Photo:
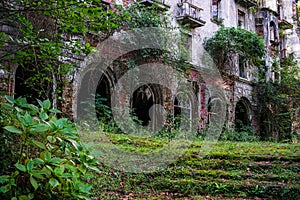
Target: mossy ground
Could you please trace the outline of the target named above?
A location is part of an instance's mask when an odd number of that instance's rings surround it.
[[[203,141],[194,141],[184,153],[180,155],[176,161],[170,164],[162,170],[149,173],[128,173],[111,168],[104,165],[100,166],[101,170],[92,181],[94,182],[93,199],[290,199],[300,199],[300,143],[239,142],[217,142],[212,149],[207,155],[203,156],[199,154]],[[165,139],[151,138],[144,138],[133,136],[116,134],[108,136],[109,140],[117,147],[125,151],[143,153],[155,151],[164,147],[167,143]]]

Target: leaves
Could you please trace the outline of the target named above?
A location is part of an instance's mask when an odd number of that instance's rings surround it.
[[[246,61],[250,61],[257,64],[265,54],[265,49],[264,40],[258,36],[253,32],[238,28],[232,27],[227,28],[221,27],[215,34],[212,38],[206,39],[204,44],[205,48],[215,60],[219,66],[224,65],[224,62],[235,54],[239,55],[241,59]]]
[[[36,191],[37,189],[39,186],[38,187],[38,182],[32,177],[34,176],[30,176],[30,182],[32,186],[33,186]]]
[[[31,142],[38,147],[44,150],[46,150],[46,146],[42,143],[38,141],[34,140],[31,141]]]
[[[49,183],[52,187],[53,188],[57,187],[59,184],[58,180],[54,178],[51,178],[49,181]]]
[[[34,161],[31,159],[27,161],[26,166],[28,172],[31,172],[33,169],[34,165]]]
[[[23,172],[26,172],[27,171],[25,166],[21,164],[16,163],[15,166],[17,169]]]
[[[17,128],[14,126],[5,126],[4,129],[10,132],[18,134],[22,134],[22,131]]]
[[[49,126],[45,124],[39,124],[37,125],[33,125],[30,130],[31,133],[38,133],[45,132],[49,130]]]

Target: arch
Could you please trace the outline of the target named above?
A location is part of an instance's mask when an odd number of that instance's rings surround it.
[[[111,87],[112,87],[108,77],[106,74],[103,74],[99,81],[96,89],[95,100],[95,107],[97,119],[98,119],[101,121],[107,121],[111,119]]]
[[[222,107],[223,105],[222,101],[224,101],[221,97],[217,96],[213,96],[208,99],[207,108],[207,124],[214,123],[216,122],[218,118],[215,117],[218,115],[220,115],[220,111],[223,111]],[[227,111],[226,109],[225,112]]]
[[[236,103],[235,110],[235,118],[234,122],[235,126],[235,130],[238,132],[247,131],[249,131],[249,128],[251,125],[250,115],[252,110],[251,107],[250,101],[245,97],[241,97],[239,101]]]
[[[161,86],[157,84],[144,84],[137,88],[133,93],[131,98],[130,99],[131,110],[132,116],[135,116],[138,122],[139,121],[140,122],[142,126],[147,126],[150,124],[150,126],[154,129],[158,128],[162,125],[158,126],[161,121],[162,123],[162,116],[157,114],[162,113],[159,107],[153,106],[157,104],[163,106],[162,90]],[[151,109],[155,109],[156,110],[151,110]]]
[[[78,88],[77,101],[77,105],[76,109],[77,117],[80,116],[80,118],[88,120],[93,118],[95,113],[98,120],[103,120],[103,118],[109,118],[111,111],[111,104],[110,100],[112,84],[111,77],[108,72],[101,73],[103,72],[94,69],[90,69],[85,72],[81,78],[79,84]]]
[[[191,97],[187,94],[183,92],[179,92],[174,96],[173,101],[173,110],[174,122],[175,126],[179,126],[182,122],[184,122],[191,125],[192,119],[193,119],[192,110],[193,109],[192,106]],[[187,116],[189,117],[186,117]]]
[[[274,21],[271,21],[269,27],[270,27],[269,29],[270,41],[271,43],[275,43],[278,42],[278,32],[277,34],[278,29]]]

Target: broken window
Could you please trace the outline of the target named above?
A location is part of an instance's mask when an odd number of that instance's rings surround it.
[[[245,13],[239,10],[238,13],[238,27],[244,29],[245,29],[246,25],[245,24]]]
[[[181,42],[182,46],[180,47],[181,51],[180,49],[181,57],[185,60],[191,60],[192,58],[192,35],[189,33],[182,33],[181,36]]]
[[[238,63],[239,69],[239,76],[243,78],[247,78],[246,67],[246,61],[245,61],[241,58],[239,57]]]
[[[182,92],[178,92],[174,99],[174,122],[175,126],[178,126],[182,124],[186,125],[191,123],[191,104],[190,97],[186,94]]]
[[[220,19],[221,17],[221,0],[212,0],[212,8],[211,6],[212,12],[211,10],[212,14],[212,19]]]

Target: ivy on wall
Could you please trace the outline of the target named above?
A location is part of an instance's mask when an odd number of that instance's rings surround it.
[[[210,38],[205,40],[204,45],[205,49],[209,52],[217,66],[221,69],[224,69],[226,65],[230,65],[234,58],[238,55],[242,60],[250,62],[250,64],[258,66],[262,65],[261,64],[262,58],[265,54],[265,47],[264,40],[254,33],[243,29],[232,27],[221,27],[215,34],[214,36]]]

